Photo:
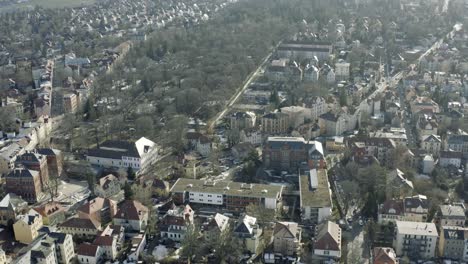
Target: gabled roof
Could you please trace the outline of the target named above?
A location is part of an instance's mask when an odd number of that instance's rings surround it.
[[[108,175],[103,177],[99,179],[98,184],[103,190],[105,190],[109,188],[111,182],[116,181],[118,181],[117,177],[116,177],[112,174],[108,174]]]
[[[377,264],[385,263],[388,264],[397,264],[396,254],[393,248],[383,247],[376,247],[373,249],[374,263]]]
[[[0,209],[9,208],[12,210],[16,211],[17,208],[26,208],[27,206],[27,202],[17,195],[12,193],[8,193],[0,202]]]
[[[315,249],[327,250],[340,251],[341,249],[341,228],[336,224],[330,221],[326,221],[318,227],[318,232],[314,246]]]
[[[119,207],[119,208],[115,216],[115,218],[121,219],[134,220],[139,220],[143,219],[143,216],[148,213],[148,208],[139,202],[138,201],[130,200],[125,200]]]
[[[83,218],[70,218],[58,226],[60,227],[77,228],[81,229],[85,228],[88,229],[93,229],[97,230],[98,229],[94,222],[92,220]]]
[[[214,217],[210,219],[207,225],[205,225],[205,231],[216,229],[220,231],[223,231],[227,226],[229,222],[229,217],[225,216],[221,214],[217,213]]]
[[[93,199],[84,204],[77,209],[77,211],[79,211],[89,215],[93,214],[100,211],[105,208],[113,206],[117,203],[116,202],[107,198],[97,197]]]
[[[60,203],[56,202],[51,202],[35,208],[34,208],[36,211],[44,217],[46,217],[60,212],[64,212],[65,210],[65,209]]]
[[[276,222],[273,235],[274,234],[275,235],[282,230],[286,230],[288,235],[291,237],[296,238],[296,235],[298,231],[298,224],[294,222]]]
[[[236,233],[252,234],[254,229],[256,228],[257,220],[256,218],[248,215],[245,215],[241,217],[237,226],[234,231]]]
[[[88,256],[95,257],[99,249],[99,246],[85,243],[83,243],[79,245],[77,251],[77,255]]]

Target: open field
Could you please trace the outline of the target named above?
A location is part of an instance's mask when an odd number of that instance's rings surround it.
[[[20,1],[0,0],[0,12],[8,12],[16,10],[32,9],[36,6],[40,6],[46,8],[58,8],[73,7],[77,7],[86,5],[90,5],[95,3],[99,0],[38,0]]]

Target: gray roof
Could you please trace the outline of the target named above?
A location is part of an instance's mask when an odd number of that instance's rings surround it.
[[[440,205],[440,211],[443,217],[460,217],[465,218],[465,209],[463,205],[462,204],[458,204],[456,205]]]

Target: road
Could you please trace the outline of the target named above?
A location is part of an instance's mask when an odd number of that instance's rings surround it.
[[[245,91],[250,85],[252,81],[256,79],[258,75],[269,61],[271,57],[275,52],[277,48],[282,42],[281,40],[270,52],[262,61],[255,71],[250,74],[244,82],[242,86],[237,91],[228,101],[228,102],[222,111],[220,111],[210,123],[209,126],[210,129],[213,129],[216,124],[223,118],[230,109],[237,101]]]

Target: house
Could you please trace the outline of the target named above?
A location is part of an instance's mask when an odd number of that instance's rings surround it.
[[[303,221],[309,221],[316,224],[320,223],[330,217],[332,212],[332,206],[331,191],[327,173],[324,169],[320,170],[312,169],[314,170],[307,171],[299,176],[299,185],[300,193],[299,204],[301,211],[301,217]]]
[[[306,166],[312,169],[313,168],[321,169],[326,168],[325,157],[322,145],[322,143],[315,141],[307,141],[300,137],[269,137],[263,148],[262,155],[263,153],[263,163],[267,169],[283,170],[296,172],[300,168]]]
[[[188,226],[193,225],[194,210],[188,205],[184,206],[182,205],[172,210],[168,210],[161,221],[160,226],[161,238],[168,238],[174,241],[181,241],[184,239]]]
[[[186,136],[187,138],[188,143],[190,147],[191,148],[198,152],[201,156],[206,157],[211,153],[212,146],[212,142],[211,141],[207,136],[202,134],[198,132],[188,132]]]
[[[277,55],[281,58],[303,58],[312,59],[316,57],[320,60],[327,60],[332,53],[333,48],[332,43],[325,42],[309,41],[284,41],[277,49]]]
[[[12,193],[8,193],[0,202],[0,224],[5,226],[9,226],[13,224],[16,220],[17,216],[26,213],[28,209],[28,203],[19,196]]]
[[[411,111],[414,115],[415,114],[421,111],[430,111],[433,113],[439,113],[440,109],[439,105],[430,98],[428,97],[419,97],[419,96],[414,99],[410,101],[410,105]]]
[[[342,60],[340,60],[336,63],[335,64],[335,71],[336,79],[339,80],[348,80],[350,75],[350,66],[351,64]]]
[[[60,150],[49,148],[39,148],[35,150],[38,154],[46,157],[47,163],[48,172],[49,176],[60,177],[62,173],[63,169],[63,164],[62,160],[63,160],[62,154]]]
[[[439,125],[435,117],[434,117],[430,115],[420,115],[416,123],[417,131],[421,139],[425,136],[428,135],[437,135]]]
[[[342,116],[338,114],[330,112],[328,112],[319,116],[318,122],[319,124],[320,130],[322,135],[331,136],[339,136],[343,134],[343,133],[347,131],[347,128],[346,119]]]
[[[2,147],[0,150],[0,174],[6,175],[7,174],[12,170],[14,169],[17,156],[22,155],[25,151],[25,147],[18,143],[11,143]]]
[[[422,172],[425,174],[431,174],[435,167],[435,160],[433,156],[429,154],[430,155],[425,155],[422,161]]]
[[[30,251],[31,257],[31,259],[30,259],[32,263],[57,263],[57,261],[55,249],[54,244],[47,241],[42,241]]]
[[[144,250],[147,244],[146,238],[146,234],[142,233],[138,233],[138,234],[133,235],[130,239],[131,246],[130,251],[127,257],[127,262],[134,263],[138,261],[139,257],[139,256]]]
[[[117,203],[114,201],[107,198],[97,197],[89,201],[84,204],[77,209],[79,219],[80,218],[89,219],[94,222],[97,226],[101,226],[105,224],[110,222],[116,213],[117,211]]]
[[[289,117],[289,123],[290,127],[294,128],[298,127],[302,125],[307,121],[311,121],[312,117],[310,109],[300,106],[290,106],[286,107],[282,107],[281,109],[281,113],[287,114]]]
[[[65,219],[65,209],[60,203],[56,202],[50,202],[34,208],[42,217],[43,223],[45,225],[54,226],[61,223],[66,220]]]
[[[75,218],[71,218],[60,224],[59,224],[58,228],[62,233],[69,234],[74,236],[86,238],[90,238],[95,237],[98,233],[101,227],[91,220],[87,218],[79,218],[73,217]]]
[[[438,245],[438,256],[448,259],[460,261],[468,261],[468,228],[457,226],[441,226],[440,235]]]
[[[64,95],[63,96],[63,109],[64,113],[75,113],[78,109],[78,104],[79,100],[77,95],[73,93],[68,93]]]
[[[398,264],[399,262],[397,258],[396,254],[393,248],[387,247],[375,247],[373,250],[373,255],[372,253],[373,259],[373,264]]]
[[[313,83],[318,82],[320,76],[320,72],[318,68],[314,65],[307,65],[304,72],[304,78],[303,76],[304,81],[313,82]]]
[[[131,200],[126,200],[120,204],[116,213],[113,220],[114,224],[117,225],[124,226],[127,230],[140,231],[145,229],[147,225],[149,216],[149,211],[147,207],[137,201]]]
[[[40,214],[31,208],[26,214],[20,215],[17,217],[16,221],[13,225],[14,235],[15,233],[15,239],[21,243],[26,244],[30,243],[37,238],[39,234],[39,230],[43,225],[42,218]]]
[[[86,243],[83,243],[78,246],[77,253],[77,259],[80,264],[97,264],[101,262],[104,252],[102,248],[100,246]]]
[[[96,195],[103,198],[109,198],[113,196],[118,194],[121,190],[120,182],[118,178],[111,174],[109,174],[99,179],[97,183],[95,184],[94,191],[95,195]]]
[[[256,121],[256,117],[255,113],[247,111],[248,112],[237,112],[233,113],[228,117],[230,125],[230,130],[236,129],[240,131],[244,129],[248,129],[254,127],[255,127]]]
[[[303,105],[305,107],[309,109],[310,109],[310,117],[312,121],[314,121],[318,120],[318,117],[323,114],[327,112],[327,104],[325,98],[321,97],[313,96],[315,97],[309,97],[304,100]]]
[[[256,151],[255,147],[251,144],[249,143],[240,143],[232,147],[231,151],[233,156],[236,160],[243,160],[247,158],[252,151]]]
[[[262,232],[257,222],[257,218],[244,214],[238,221],[236,226],[233,231],[234,235],[238,237],[242,242],[244,251],[247,251],[253,253],[257,252],[257,249],[259,245]]]
[[[116,259],[118,251],[117,244],[117,238],[113,237],[114,236],[104,234],[103,236],[102,234],[97,236],[92,244],[93,245],[100,247],[102,250],[102,259],[108,260],[112,260],[112,261]]]
[[[286,134],[289,130],[290,124],[289,115],[279,112],[272,112],[262,116],[260,121],[261,125],[262,132],[269,135],[275,135]]]
[[[429,203],[426,196],[421,195],[417,195],[410,197],[406,197],[402,199],[396,199],[386,200],[383,204],[379,206],[378,215],[378,221],[380,224],[384,224],[388,222],[394,222],[398,220],[402,221],[425,222],[429,211]]]
[[[459,226],[464,227],[466,218],[465,215],[465,211],[466,211],[465,207],[463,203],[459,203],[457,204],[448,204],[440,205],[439,208],[436,218],[439,225],[442,226]]]
[[[263,206],[267,209],[276,210],[280,202],[284,186],[261,184],[250,184],[238,182],[226,181],[220,181],[216,182],[183,178],[179,178],[174,184],[170,190],[173,200],[177,204],[184,204],[188,203],[216,207],[216,206],[225,208],[229,210],[238,211],[244,211],[246,206],[250,204],[254,204]]]
[[[395,170],[392,170],[387,173],[386,182],[386,195],[387,199],[397,198],[401,198],[412,195],[414,187],[412,181],[406,179],[404,174],[401,170],[397,169],[393,169]]]
[[[40,177],[38,171],[30,170],[23,168],[16,168],[6,176],[5,190],[7,193],[11,193],[15,194],[19,196],[29,203],[36,203],[41,196],[41,190],[42,190]]]
[[[326,260],[339,260],[341,257],[341,252],[342,234],[341,229],[338,225],[330,221],[326,221],[318,226],[317,231],[313,245],[313,254],[317,256]]]
[[[439,158],[439,165],[442,167],[447,167],[452,166],[456,168],[460,168],[461,164],[462,156],[463,158],[463,154],[462,152],[450,151],[440,151]]]
[[[301,247],[300,245],[302,229],[298,225],[297,223],[293,222],[276,222],[275,227],[273,233],[273,243],[274,253],[278,253],[284,256],[297,256]]]
[[[223,232],[229,228],[229,217],[226,216],[218,213],[213,217],[208,219],[206,223],[202,226],[202,230],[205,240],[210,242],[214,242]]]
[[[31,152],[27,151],[27,152],[17,157],[15,164],[16,167],[23,167],[29,170],[38,171],[40,179],[41,185],[42,190],[44,190],[49,179],[49,175],[47,161],[47,157],[39,154],[36,152]]]
[[[463,134],[461,135],[457,135],[451,134],[453,135],[448,135],[447,144],[446,150],[451,150],[457,152],[462,152],[465,158],[468,154],[468,135]]]
[[[121,168],[126,169],[130,167],[135,170],[139,170],[152,164],[157,158],[158,149],[156,143],[143,137],[135,142],[117,141],[108,140],[99,145],[99,147],[88,150],[86,158],[91,165],[110,168]]]
[[[439,156],[439,153],[441,149],[442,143],[440,136],[432,134],[430,135],[423,135],[422,138],[421,145],[421,149],[425,150],[425,151],[434,155],[435,156]]]
[[[347,142],[347,146],[352,150],[354,162],[355,161],[359,163],[364,163],[368,162],[374,158],[378,160],[380,164],[392,167],[394,163],[393,155],[396,148],[396,144],[392,139],[384,138],[350,138]]]
[[[75,257],[75,253],[72,235],[58,232],[52,232],[48,234],[49,239],[53,242],[55,246],[56,256],[58,263],[63,264],[67,264],[74,263],[72,262]]]
[[[398,257],[406,256],[413,260],[433,259],[436,255],[436,246],[438,238],[438,233],[434,223],[415,222],[407,221],[396,221],[395,234],[393,242],[393,247]]]
[[[260,130],[256,128],[251,128],[249,129],[245,129],[240,131],[240,142],[243,143],[249,143],[255,146],[261,145],[263,141],[263,137],[262,134]]]

